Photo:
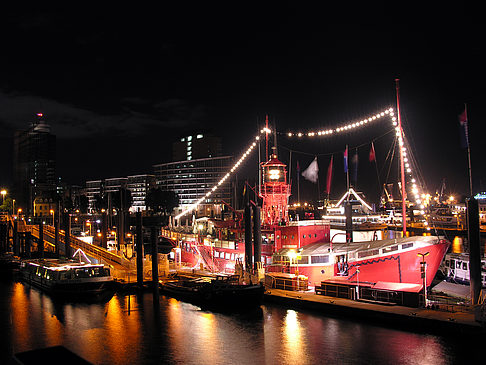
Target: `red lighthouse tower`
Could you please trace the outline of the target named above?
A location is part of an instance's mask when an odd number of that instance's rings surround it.
[[[282,222],[288,222],[288,199],[290,195],[290,186],[287,181],[287,174],[286,165],[277,159],[277,156],[273,154],[267,162],[261,165],[262,173],[262,190],[263,204],[262,208],[263,224],[269,226],[275,226]]]

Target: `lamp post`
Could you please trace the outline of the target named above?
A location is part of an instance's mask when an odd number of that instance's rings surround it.
[[[290,274],[290,269],[292,265],[292,260],[296,258],[297,256],[297,252],[296,254],[295,250],[289,250],[289,253],[288,251],[287,255],[289,258],[289,272]]]
[[[424,299],[424,304],[426,308],[427,306],[427,284],[426,271],[427,263],[425,262],[425,258],[428,254],[429,256],[429,252],[425,252],[427,253],[418,253],[417,256],[422,257],[421,268],[420,270],[421,274],[421,278],[423,279]]]
[[[4,189],[0,191],[0,193],[2,196],[2,204],[4,204],[5,196],[7,193],[8,192]]]
[[[52,216],[52,227],[54,227],[54,210],[52,209],[51,208],[50,213]]]

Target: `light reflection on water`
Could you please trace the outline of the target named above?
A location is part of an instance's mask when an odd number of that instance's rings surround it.
[[[252,364],[319,364],[323,363],[408,364],[445,364],[463,362],[463,355],[474,356],[474,350],[469,350],[468,341],[461,337],[453,338],[407,332],[376,326],[366,323],[327,317],[318,314],[264,305],[262,311],[251,315],[229,315],[204,311],[193,305],[161,296],[159,307],[154,306],[151,294],[147,293],[140,296],[115,296],[106,303],[89,304],[85,303],[58,303],[48,296],[20,283],[0,283],[0,322],[3,337],[0,346],[0,363],[5,363],[12,353],[61,344],[95,364]]]

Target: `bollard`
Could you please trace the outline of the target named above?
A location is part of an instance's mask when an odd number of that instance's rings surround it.
[[[467,210],[467,225],[468,231],[469,253],[470,286],[471,296],[471,304],[475,305],[479,304],[479,299],[482,287],[481,274],[480,238],[479,211],[478,201],[472,197],[466,200]]]
[[[249,274],[252,270],[253,264],[252,239],[252,223],[250,206],[247,200],[244,211],[244,223],[245,227],[244,231],[245,237],[245,269]]]
[[[25,243],[25,254],[27,258],[31,258],[31,253],[32,239],[31,232],[26,232]]]
[[[157,243],[156,228],[152,226],[151,231],[151,237],[152,259],[152,279],[154,290],[154,298],[155,300],[156,296],[158,301],[159,290],[158,269],[158,254]]]
[[[70,248],[70,234],[71,230],[70,221],[70,215],[66,213],[64,216],[64,223],[65,239],[64,252],[65,255],[69,260],[71,251]]]
[[[56,258],[59,258],[59,220],[57,214],[54,219],[55,220],[54,224],[55,234],[54,242],[55,240],[55,254]]]
[[[137,212],[136,215],[136,254],[137,276],[137,283],[140,289],[143,287],[143,236],[142,217],[141,212]]]
[[[39,226],[39,231],[38,250],[39,258],[42,259],[44,259],[44,230],[43,223],[44,222],[40,221]]]
[[[101,244],[102,248],[107,249],[107,241],[108,225],[108,221],[107,214],[108,213],[104,212],[102,214],[102,235]]]
[[[253,209],[253,233],[254,255],[254,263],[255,273],[258,269],[258,265],[261,261],[262,240],[261,229],[261,217],[260,213],[261,211],[259,206],[256,205],[252,207]]]
[[[15,256],[18,256],[19,254],[19,250],[18,245],[19,247],[18,221],[16,220],[14,221],[13,230],[13,242],[12,240],[13,246],[13,250],[12,250]]]

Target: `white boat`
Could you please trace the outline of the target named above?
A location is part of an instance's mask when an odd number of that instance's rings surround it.
[[[439,269],[445,276],[447,281],[470,285],[469,254],[465,253],[447,253]],[[481,260],[481,275],[482,287],[486,289],[486,258],[483,257]]]

